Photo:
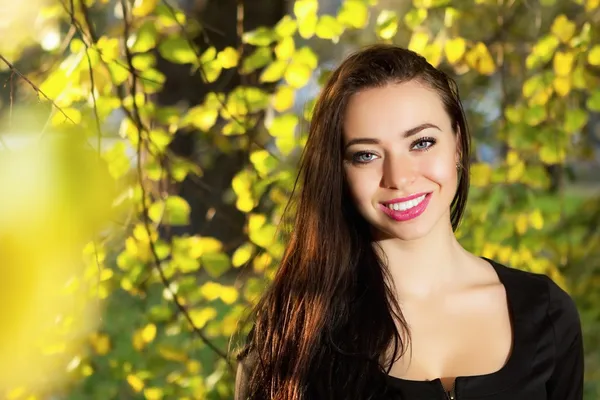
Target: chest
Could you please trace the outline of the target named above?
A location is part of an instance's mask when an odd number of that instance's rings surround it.
[[[401,308],[410,330],[410,345],[404,355],[392,366],[391,375],[410,380],[433,380],[439,377],[447,389],[451,388],[455,377],[489,374],[500,370],[510,357],[513,340],[511,320],[504,290],[500,287],[477,293],[447,298],[445,302],[422,302],[406,304]]]

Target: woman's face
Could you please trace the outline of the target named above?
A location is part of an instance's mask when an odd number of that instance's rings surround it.
[[[396,237],[405,240],[417,239],[426,235],[437,226],[450,226],[450,206],[457,189],[457,163],[459,159],[456,134],[452,130],[451,121],[438,94],[432,89],[417,81],[410,81],[399,84],[391,84],[384,87],[364,90],[352,96],[347,107],[343,128],[343,152],[345,176],[355,203],[359,211],[375,229],[378,238]]]

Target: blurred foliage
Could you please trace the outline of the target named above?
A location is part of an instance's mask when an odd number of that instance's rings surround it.
[[[116,220],[83,247],[82,268],[98,283],[87,289],[104,307],[102,324],[85,338],[85,345],[59,360],[56,371],[64,371],[68,384],[39,376],[39,384],[2,387],[6,399],[66,398],[71,399],[228,399],[233,398],[234,362],[231,339],[243,317],[272,277],[284,247],[276,229],[295,179],[295,168],[306,137],[306,127],[319,86],[339,59],[360,44],[391,41],[421,53],[432,63],[456,77],[468,112],[475,148],[470,206],[457,236],[469,250],[517,268],[548,274],[575,297],[583,320],[586,354],[586,399],[600,399],[600,207],[598,191],[582,190],[577,167],[597,160],[600,123],[600,1],[450,0],[344,0],[334,13],[320,12],[318,0],[296,0],[290,13],[275,24],[240,33],[240,45],[218,48],[210,42],[211,22],[199,20],[164,0],[64,0],[42,4],[36,18],[25,12],[20,26],[32,26],[22,36],[2,35],[0,49],[7,78],[3,132],[13,132],[13,101],[35,110],[48,105],[52,107],[45,125],[57,130],[77,126],[70,134],[87,140],[99,152],[119,190]],[[238,238],[216,238],[191,229],[195,206],[180,189],[186,181],[210,191],[204,171],[218,166],[219,154],[244,153],[244,160],[225,191],[215,194],[223,204],[234,205],[245,217]],[[185,65],[191,85],[204,82],[207,94],[197,103],[182,101],[170,106],[156,101],[168,78],[163,67],[165,63]],[[187,157],[175,152],[172,145],[181,134],[193,137],[194,148]],[[21,118],[19,131],[41,128]],[[210,220],[222,212],[216,206],[200,219]],[[235,75],[241,78],[232,88],[223,89]],[[60,354],[65,347],[55,346],[53,352]],[[0,136],[6,148],[9,135]],[[27,81],[16,71],[26,70]]]

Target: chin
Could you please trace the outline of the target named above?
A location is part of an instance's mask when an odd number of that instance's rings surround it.
[[[393,239],[399,239],[405,241],[411,241],[418,240],[428,235],[432,228],[432,226],[424,221],[420,221],[416,220],[409,222],[392,222],[392,226],[388,223],[384,224],[371,222],[375,232],[375,237],[380,240]]]

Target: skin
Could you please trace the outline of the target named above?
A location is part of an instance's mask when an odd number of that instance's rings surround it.
[[[458,133],[453,131],[449,117],[438,94],[417,80],[363,91],[351,96],[344,121],[344,173],[354,202],[362,216],[370,223],[380,250],[388,261],[393,287],[411,332],[411,346],[409,351],[393,365],[390,375],[409,380],[432,380],[440,377],[446,389],[452,387],[455,377],[487,374],[500,370],[509,358],[512,345],[512,331],[505,290],[493,268],[488,262],[467,252],[455,238],[450,221],[450,204],[456,192],[458,175],[456,164],[460,157]],[[400,222],[390,218],[380,208],[381,202],[417,193],[431,193],[429,204],[423,214],[413,220]]]

